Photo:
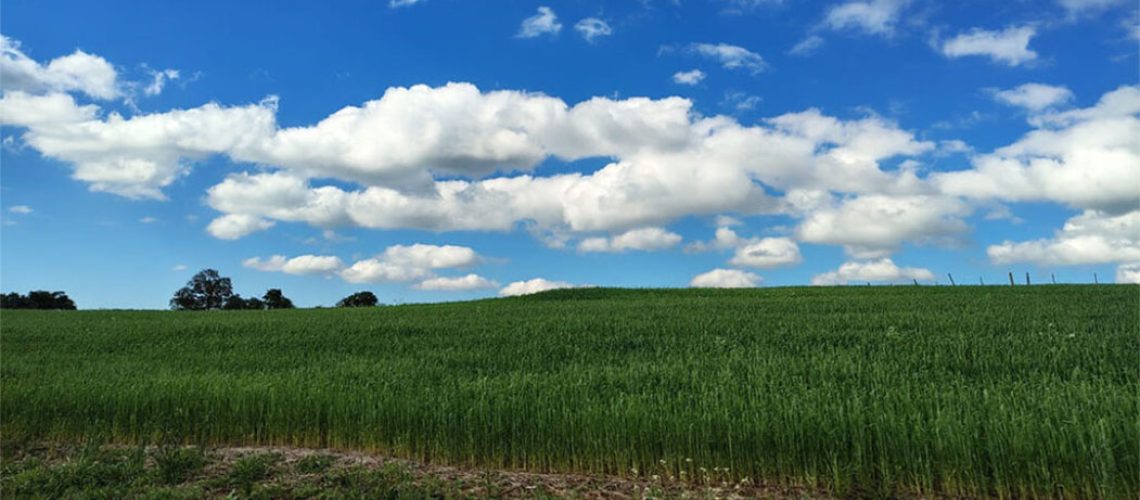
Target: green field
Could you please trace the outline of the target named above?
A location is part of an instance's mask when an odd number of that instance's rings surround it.
[[[192,444],[324,447],[372,451],[429,462],[505,470],[577,472],[627,476],[666,472],[691,478],[718,467],[738,480],[805,485],[841,495],[880,495],[893,493],[1137,498],[1140,485],[1140,286],[926,287],[898,286],[724,290],[564,290],[518,298],[363,309],[209,312],[66,312],[4,311],[0,317],[0,428],[5,441],[78,441],[98,436],[124,444],[176,440]]]

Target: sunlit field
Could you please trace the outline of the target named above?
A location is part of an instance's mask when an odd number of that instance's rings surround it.
[[[212,445],[265,445],[366,451],[427,462],[495,469],[638,476],[661,473],[695,481],[714,469],[740,481],[801,485],[840,495],[891,493],[1135,498],[1140,491],[1138,376],[1140,286],[929,287],[899,286],[722,290],[560,290],[520,298],[370,308],[223,312],[2,312],[2,435],[10,442],[77,442],[97,438],[124,444],[167,442]]]

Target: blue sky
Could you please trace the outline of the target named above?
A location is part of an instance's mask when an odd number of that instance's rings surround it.
[[[1066,282],[1140,281],[1140,104],[1137,9],[1133,2],[1106,0],[1015,2],[892,0],[816,2],[746,0],[480,2],[451,0],[321,3],[161,2],[72,2],[4,0],[0,161],[0,286],[5,291],[66,290],[81,308],[164,308],[172,293],[200,268],[218,268],[243,296],[278,287],[301,306],[329,305],[353,291],[372,290],[386,303],[457,300],[580,285],[659,287],[898,283],[1003,281],[1007,271]]]

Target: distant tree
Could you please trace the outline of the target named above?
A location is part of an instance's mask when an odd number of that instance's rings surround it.
[[[73,300],[68,297],[63,291],[57,291],[52,293],[53,303],[53,309],[66,310],[76,310],[77,308]]]
[[[62,291],[51,292],[40,290],[38,291],[30,291],[27,296],[22,295],[14,292],[8,294],[0,295],[0,308],[5,309],[37,309],[48,310],[52,309],[67,310],[75,310],[77,305]]]
[[[340,300],[336,305],[338,307],[369,307],[376,306],[379,302],[376,296],[371,292],[367,291],[363,291],[351,295]]]
[[[176,292],[170,302],[170,308],[178,310],[214,310],[223,308],[233,295],[232,284],[230,278],[221,276],[215,269],[204,269],[192,277],[186,286]]]
[[[13,292],[0,296],[0,309],[22,309],[27,308],[27,302],[26,297],[14,292]]]
[[[223,305],[222,309],[227,310],[243,310],[247,308],[246,301],[241,296],[237,294],[233,294],[228,298]]]
[[[253,297],[247,299],[242,297],[238,294],[234,294],[229,297],[223,305],[222,310],[261,310],[266,308],[265,303],[260,299]]]
[[[280,289],[269,289],[262,298],[265,309],[293,309],[294,305],[291,300],[284,296]]]

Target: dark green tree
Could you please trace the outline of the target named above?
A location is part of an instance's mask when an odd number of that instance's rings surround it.
[[[242,310],[246,309],[246,303],[245,299],[238,294],[233,294],[228,298],[223,305],[222,309],[227,310]]]
[[[336,305],[338,307],[369,307],[376,306],[379,302],[376,296],[371,291],[363,291],[351,295],[340,300]]]
[[[62,291],[49,292],[47,291],[39,290],[37,291],[30,291],[26,296],[13,292],[8,294],[0,295],[0,308],[5,309],[35,309],[48,310],[52,309],[67,310],[76,310],[76,304]]]
[[[290,299],[284,296],[280,289],[269,289],[262,298],[266,309],[293,309],[294,305]]]
[[[24,296],[15,292],[11,292],[0,296],[0,309],[22,309],[27,308],[27,298]]]
[[[177,310],[212,310],[221,309],[233,295],[231,278],[221,276],[215,269],[204,269],[193,276],[186,286],[178,290],[170,301],[170,308]]]

